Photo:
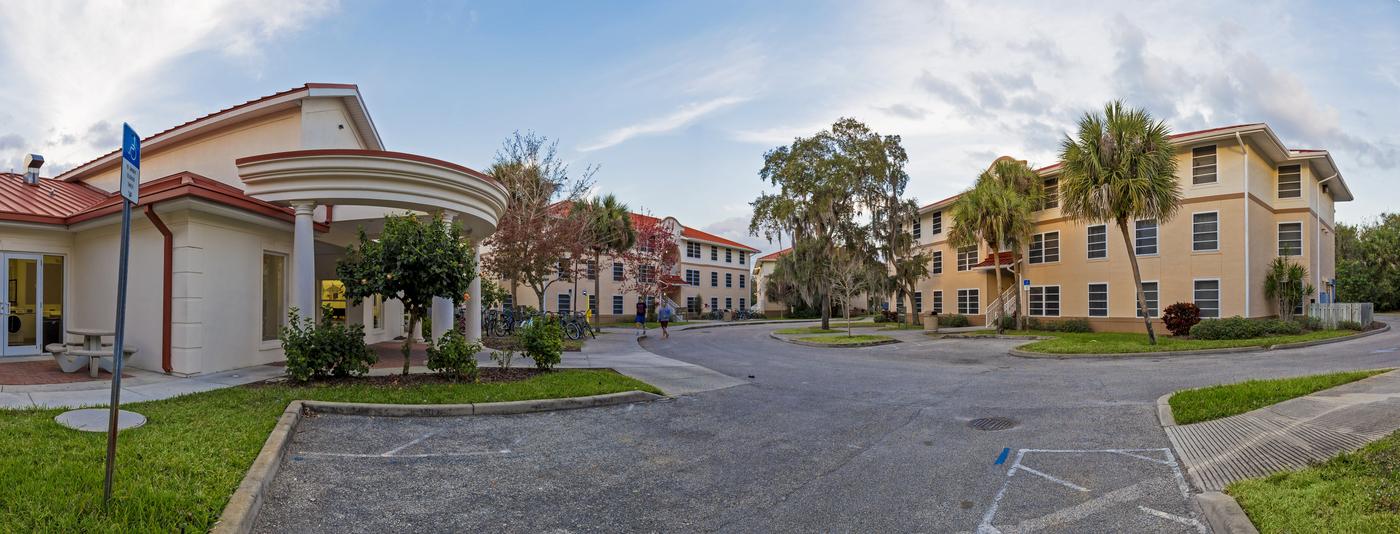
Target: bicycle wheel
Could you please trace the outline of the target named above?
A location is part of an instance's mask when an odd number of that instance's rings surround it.
[[[565,324],[565,333],[568,338],[572,340],[577,340],[581,338],[582,332],[578,324],[571,322]]]

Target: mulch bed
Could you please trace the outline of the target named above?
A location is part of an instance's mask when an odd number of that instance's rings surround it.
[[[522,349],[518,341],[513,337],[501,337],[487,336],[482,338],[482,342],[485,347],[498,350],[508,350],[521,351]],[[563,351],[568,352],[580,352],[583,344],[577,341],[565,339]]]
[[[465,381],[458,381],[435,374],[414,374],[406,375],[395,374],[384,376],[370,376],[320,379],[309,382],[305,385],[313,387],[324,386],[355,385],[366,385],[380,387],[404,387],[421,385],[461,383]],[[518,368],[480,367],[479,383],[497,382],[511,382],[524,380],[545,372],[534,368]],[[284,381],[249,384],[249,387],[263,387],[277,385],[297,384],[288,380]]]

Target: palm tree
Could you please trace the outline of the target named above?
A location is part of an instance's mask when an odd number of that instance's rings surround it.
[[[1274,300],[1279,308],[1279,318],[1287,320],[1293,319],[1294,311],[1307,297],[1316,291],[1312,284],[1306,282],[1308,275],[1307,268],[1280,255],[1270,265],[1269,272],[1264,281],[1265,297]]]
[[[986,243],[992,253],[997,292],[999,296],[1002,290],[1002,267],[1000,250],[1003,245],[1010,245],[1013,251],[1020,247],[1020,240],[1016,236],[1030,233],[1032,206],[1019,193],[995,179],[990,178],[984,173],[971,190],[959,197],[952,207],[954,222],[949,238],[955,247],[961,247]],[[998,334],[1004,332],[1003,321],[998,321],[996,327]]]
[[[1145,110],[1125,108],[1121,102],[1115,101],[1106,105],[1102,114],[1088,112],[1079,120],[1077,136],[1063,139],[1061,154],[1062,167],[1059,185],[1062,212],[1071,218],[1091,222],[1111,222],[1117,225],[1124,240],[1135,280],[1138,303],[1150,343],[1155,345],[1155,337],[1142,286],[1142,279],[1128,222],[1145,220],[1155,222],[1159,227],[1171,219],[1179,207],[1181,194],[1176,174],[1175,149],[1170,140],[1170,130],[1163,122],[1154,120]]]
[[[1012,249],[1019,252],[1029,245],[1034,228],[1033,213],[1040,209],[1044,195],[1044,179],[1024,162],[1004,155],[995,161],[990,168],[979,176],[978,181],[993,181],[1010,190],[1019,198],[1007,205],[1015,208],[1005,213],[1003,233],[1006,244]],[[1019,285],[1024,278],[1024,264],[1028,253],[1021,253],[1019,258],[1013,258],[1014,285]],[[1025,329],[1026,311],[1023,292],[1016,290],[1018,329]]]
[[[634,245],[636,240],[636,232],[633,226],[630,209],[613,195],[609,194],[604,196],[578,202],[574,208],[582,211],[588,228],[589,248],[593,254],[595,280],[594,295],[601,303],[600,295],[602,274],[601,255],[606,254],[618,254],[626,251]]]

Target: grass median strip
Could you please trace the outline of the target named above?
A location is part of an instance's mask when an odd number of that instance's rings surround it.
[[[1055,338],[1035,342],[1019,347],[1022,351],[1056,354],[1117,354],[1250,347],[1262,347],[1281,344],[1323,340],[1351,335],[1357,333],[1349,330],[1321,330],[1303,334],[1232,340],[1202,340],[1177,338],[1169,335],[1158,335],[1156,345],[1148,345],[1146,333],[1095,332],[1091,333],[1071,333],[1040,331],[1027,331],[1028,335],[1046,336]]]
[[[1207,421],[1239,414],[1383,373],[1388,370],[1367,370],[1277,379],[1254,380],[1181,391],[1172,395],[1169,401],[1176,424],[1181,425]]]
[[[1363,534],[1400,532],[1400,431],[1373,443],[1356,452],[1343,454],[1312,467],[1234,483],[1227,488],[1227,493],[1235,497],[1260,533],[1342,532]]]
[[[106,434],[72,431],[53,422],[62,409],[0,410],[0,510],[0,532],[142,532],[207,531],[217,519],[289,402],[298,399],[351,402],[420,404],[495,402],[585,396],[636,390],[660,393],[655,387],[607,370],[560,370],[518,381],[471,384],[442,383],[397,387],[381,387],[355,384],[236,387],[161,400],[123,405],[148,417],[147,425],[121,433],[112,504],[104,508],[101,499]]]
[[[801,327],[797,328],[789,328],[776,330],[774,333],[782,335],[799,335],[822,334],[828,334],[840,332],[844,332],[843,330],[829,329],[823,329],[819,327]]]
[[[808,336],[795,338],[796,341],[837,346],[842,345],[873,343],[889,341],[894,339],[890,337],[881,335],[857,335],[849,336],[842,334],[836,335]]]

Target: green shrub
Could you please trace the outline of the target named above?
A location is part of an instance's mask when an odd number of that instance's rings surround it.
[[[468,341],[460,331],[453,329],[447,332],[435,343],[430,345],[427,349],[427,367],[439,374],[457,379],[466,379],[472,382],[476,382],[479,374],[477,361],[475,356],[482,348],[481,344]]]
[[[490,356],[493,361],[497,364],[500,369],[505,369],[509,368],[517,352],[513,349],[494,349]]]
[[[1364,326],[1360,322],[1347,320],[1337,322],[1337,328],[1340,329],[1358,331],[1364,330]]]
[[[970,326],[970,321],[967,316],[960,314],[952,314],[952,315],[939,316],[939,325],[953,328]]]
[[[1304,324],[1300,321],[1294,321],[1275,319],[1263,320],[1263,335],[1294,335],[1301,334],[1304,329]]]
[[[280,329],[279,337],[285,353],[287,374],[296,381],[304,382],[315,378],[355,376],[366,374],[370,366],[377,361],[377,356],[364,342],[363,325],[352,325],[340,324],[333,320],[328,306],[322,312],[319,322],[309,317],[301,318],[296,307],[289,312],[287,324]]]
[[[1302,332],[1302,327],[1297,322],[1275,319],[1253,320],[1237,316],[1225,319],[1211,319],[1202,321],[1192,328],[1190,333],[1193,338],[1207,340],[1230,340],[1247,339],[1275,335],[1294,335]]]
[[[1004,330],[1016,329],[1016,318],[1009,316],[1004,316],[999,319],[1000,326]]]
[[[1304,315],[1301,315],[1294,318],[1297,323],[1300,324],[1301,328],[1307,330],[1322,330],[1322,325],[1321,320],[1317,318]]]
[[[1162,319],[1169,331],[1176,336],[1184,336],[1192,334],[1192,328],[1201,321],[1199,308],[1194,303],[1178,302],[1167,307],[1162,315]]]
[[[1069,333],[1091,333],[1093,330],[1088,320],[1081,318],[1076,319],[1069,319],[1058,322],[1058,331]]]
[[[516,335],[524,355],[532,359],[535,363],[536,367],[542,370],[550,370],[562,360],[563,344],[563,329],[557,320],[538,318],[517,331]]]

